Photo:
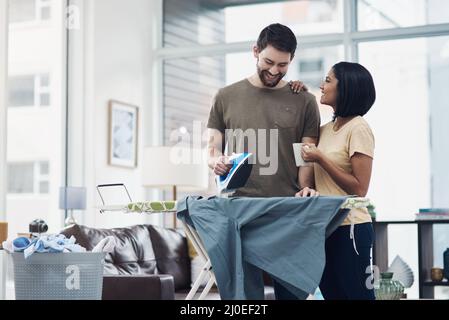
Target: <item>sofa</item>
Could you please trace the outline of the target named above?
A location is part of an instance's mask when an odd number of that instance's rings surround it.
[[[79,244],[90,251],[103,239],[108,236],[113,236],[116,241],[116,246],[113,252],[107,254],[105,258],[103,285],[103,300],[131,300],[135,299],[142,300],[171,300],[175,298],[175,291],[186,291],[190,286],[191,281],[190,274],[190,262],[186,238],[181,232],[151,225],[138,225],[129,227],[108,229],[100,229],[79,225],[73,225],[61,231],[66,237],[74,236]]]
[[[60,232],[67,237],[75,236],[78,244],[90,251],[103,239],[108,236],[113,236],[116,241],[116,246],[113,252],[106,254],[105,261],[103,283],[103,300],[165,300],[184,299],[189,291],[192,283],[191,254],[189,255],[188,241],[182,230],[176,230],[150,225],[137,225],[128,227],[108,229],[93,228],[81,225],[71,225]],[[205,299],[219,299],[219,294],[215,287]],[[266,286],[266,299],[274,299],[272,287]]]

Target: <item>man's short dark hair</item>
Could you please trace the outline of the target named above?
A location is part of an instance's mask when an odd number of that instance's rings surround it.
[[[268,26],[262,30],[257,41],[257,46],[260,51],[264,50],[268,45],[270,45],[279,50],[283,52],[287,52],[291,54],[291,58],[293,58],[297,47],[297,41],[295,36],[291,29],[281,24],[277,23]]]
[[[369,71],[364,67],[357,63],[341,62],[336,64],[332,68],[334,74],[338,81],[337,86],[337,91],[338,95],[336,105],[335,117],[363,116],[370,110],[376,99],[376,92],[373,79]]]

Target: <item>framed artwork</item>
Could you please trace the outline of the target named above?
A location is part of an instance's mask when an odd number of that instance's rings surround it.
[[[109,103],[109,151],[108,161],[110,165],[112,165],[133,168],[137,167],[138,126],[138,107],[122,102],[111,100]]]

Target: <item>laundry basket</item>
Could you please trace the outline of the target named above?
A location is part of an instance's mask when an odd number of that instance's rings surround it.
[[[12,253],[13,267],[14,271],[15,293],[17,300],[101,300],[102,294],[103,272],[103,266],[105,253],[83,252],[85,253],[35,253],[26,259],[23,253]]]

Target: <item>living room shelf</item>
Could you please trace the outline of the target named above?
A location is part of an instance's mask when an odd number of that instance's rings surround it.
[[[374,264],[379,267],[380,272],[385,272],[388,268],[388,225],[399,225],[403,224],[408,225],[412,224],[417,225],[418,239],[417,248],[418,246],[418,271],[419,299],[434,299],[434,288],[438,286],[449,286],[449,282],[435,282],[430,279],[431,269],[434,265],[433,248],[433,225],[438,224],[449,224],[449,220],[437,219],[435,220],[417,220],[395,221],[374,221],[373,223],[375,234],[375,239],[373,255]]]

